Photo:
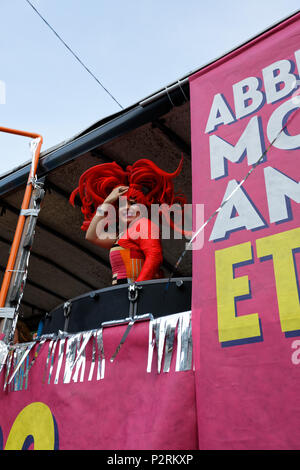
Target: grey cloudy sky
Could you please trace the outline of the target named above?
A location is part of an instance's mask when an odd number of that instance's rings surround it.
[[[274,23],[288,16],[299,8],[299,0],[233,0],[208,2],[203,0],[100,0],[30,0],[65,41],[125,108],[242,43]],[[121,110],[118,106],[63,46],[51,31],[36,14],[25,0],[0,0],[0,89],[5,83],[5,105],[0,94],[0,126],[10,127],[42,134],[44,139],[43,150],[53,146],[81,131],[102,118]],[[28,139],[0,134],[0,175],[30,159]]]

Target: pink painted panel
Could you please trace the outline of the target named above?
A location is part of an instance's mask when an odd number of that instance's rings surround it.
[[[125,326],[104,328],[103,339],[106,361],[104,378],[98,381],[96,367],[91,381],[88,380],[92,355],[92,340],[88,344],[86,350],[86,366],[82,383],[79,376],[77,382],[73,381],[74,373],[69,384],[63,382],[66,359],[66,348],[57,384],[54,383],[59,357],[57,345],[50,383],[48,385],[49,367],[44,384],[43,380],[49,347],[49,340],[44,344],[35,362],[30,370],[27,390],[13,391],[3,391],[5,371],[1,373],[0,380],[1,393],[0,398],[0,426],[2,433],[2,445],[5,449],[9,438],[15,447],[24,445],[32,449],[42,435],[42,446],[46,442],[53,442],[53,447],[62,450],[84,450],[103,449],[108,450],[197,449],[197,441],[194,374],[192,370],[175,372],[175,364],[176,354],[172,356],[170,371],[158,373],[155,358],[153,362],[151,372],[147,372],[149,322],[135,324],[113,363],[109,361],[116,349],[125,330]],[[30,362],[37,350],[37,344],[30,353]],[[47,421],[47,410],[54,417]],[[51,433],[56,435],[51,441]],[[29,439],[32,434],[34,443]]]

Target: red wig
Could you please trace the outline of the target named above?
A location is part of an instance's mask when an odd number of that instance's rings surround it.
[[[183,156],[178,167],[173,173],[168,173],[162,170],[154,163],[148,159],[141,159],[130,165],[124,170],[116,163],[106,163],[97,165],[89,169],[82,174],[79,181],[79,185],[72,193],[70,197],[70,203],[74,206],[76,196],[79,195],[82,203],[82,212],[84,215],[84,221],[81,229],[86,231],[91,221],[95,214],[97,207],[101,205],[114,188],[120,186],[129,186],[128,191],[123,195],[129,198],[135,199],[137,203],[144,204],[147,208],[154,204],[162,204],[164,203],[168,205],[177,204],[183,205],[186,201],[184,195],[175,193],[174,190],[173,179],[180,173],[183,161]]]

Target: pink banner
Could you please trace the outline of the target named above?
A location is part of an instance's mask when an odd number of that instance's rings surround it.
[[[80,344],[84,351],[84,356],[75,363],[73,358],[73,370],[69,369],[72,350],[70,346],[77,337],[58,339],[54,351],[50,339],[43,343],[39,350],[39,342],[33,347],[19,370],[14,377],[12,368],[8,375],[13,380],[5,379],[7,367],[1,372],[1,413],[0,424],[3,449],[35,449],[84,450],[103,449],[108,450],[197,449],[194,373],[192,369],[178,372],[176,362],[176,337],[170,364],[162,358],[160,371],[158,367],[158,355],[154,348],[152,363],[149,358],[149,321],[133,325],[125,342],[120,349],[114,361],[110,361],[124,333],[126,326],[116,326],[103,329],[104,362],[103,356],[98,360],[101,347],[94,350],[95,355],[93,360],[94,337],[83,336]],[[27,386],[25,372],[29,369]],[[84,346],[84,337],[88,340]],[[34,363],[28,368],[34,358]]]
[[[200,449],[300,449],[300,438],[298,398],[300,394],[300,322],[299,289],[300,240],[299,217],[300,187],[299,181],[300,115],[299,77],[300,67],[300,15],[299,13],[221,59],[199,71],[190,79],[193,182],[193,203],[204,204],[205,221],[223,204],[204,229],[204,249],[193,251],[193,286],[200,286],[193,290],[193,335],[195,347],[197,405]]]

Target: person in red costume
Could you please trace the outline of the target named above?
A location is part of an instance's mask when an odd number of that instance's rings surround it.
[[[97,165],[84,172],[80,178],[78,187],[71,194],[70,203],[74,206],[76,196],[80,197],[82,204],[81,210],[84,215],[84,221],[81,229],[86,232],[86,240],[110,250],[110,261],[112,269],[112,284],[144,281],[162,277],[160,268],[163,258],[159,227],[149,219],[145,211],[149,211],[151,204],[165,204],[169,206],[179,203],[182,207],[185,202],[185,196],[174,193],[173,179],[181,172],[183,158],[175,172],[169,173],[162,170],[150,160],[142,158],[124,170],[116,163],[108,163]],[[118,209],[119,225],[123,227],[119,233],[109,233],[109,216],[111,208]]]

